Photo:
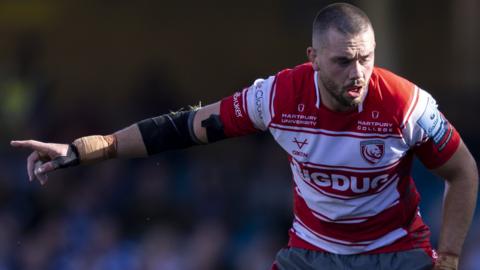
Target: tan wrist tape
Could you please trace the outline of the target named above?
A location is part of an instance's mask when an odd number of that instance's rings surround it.
[[[440,268],[438,269],[447,270],[457,270],[458,268],[459,260],[459,256],[447,253],[439,253],[438,256],[435,266]]]
[[[112,134],[113,135],[102,136],[98,135],[83,137],[76,139],[73,143],[77,149],[81,163],[86,163],[114,158],[117,156],[117,141],[116,136]]]

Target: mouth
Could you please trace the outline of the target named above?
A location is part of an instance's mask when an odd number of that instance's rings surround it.
[[[356,98],[360,97],[363,86],[352,86],[354,87],[349,87],[346,92],[348,96],[352,98]]]

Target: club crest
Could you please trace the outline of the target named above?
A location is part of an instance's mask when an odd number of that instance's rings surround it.
[[[385,146],[383,141],[379,140],[367,140],[369,141],[364,141],[360,143],[360,148],[362,157],[369,163],[371,164],[375,164],[377,163],[383,158],[384,154]]]

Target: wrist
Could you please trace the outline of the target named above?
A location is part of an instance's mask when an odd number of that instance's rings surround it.
[[[73,144],[69,144],[71,145],[68,145],[65,153],[55,158],[51,161],[54,168],[64,168],[76,166],[80,163],[78,151],[75,145]]]
[[[117,156],[117,140],[115,135],[99,136],[101,135],[95,135],[93,136],[82,137],[75,140],[72,144],[76,149],[81,163],[86,163],[114,158]]]
[[[436,261],[435,264],[435,269],[442,270],[456,270],[458,269],[459,259],[459,255],[457,254],[446,252],[438,252],[438,256]]]

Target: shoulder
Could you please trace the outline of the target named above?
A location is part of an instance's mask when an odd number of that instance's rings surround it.
[[[303,76],[314,73],[312,65],[310,62],[308,62],[296,66],[292,68],[287,68],[279,72],[277,75],[286,78],[297,78],[297,79]]]
[[[271,118],[271,122],[278,123],[285,123],[283,118],[283,116],[296,117],[301,114],[313,114],[316,108],[316,100],[317,100],[315,87],[314,76],[315,73],[311,64],[312,63],[306,63],[294,67],[294,68],[285,69],[277,73],[269,96],[268,108]]]
[[[314,71],[311,63],[305,63],[292,68],[285,69],[276,74],[277,84],[282,87],[291,88],[291,87],[295,88],[299,88],[303,85],[305,81],[308,81],[314,77]]]
[[[298,97],[305,95],[304,91],[310,91],[313,86],[314,82],[314,71],[311,63],[304,63],[293,68],[285,69],[277,73],[276,76],[275,89],[276,93],[282,96],[287,99]]]
[[[420,93],[420,89],[415,84],[404,78],[386,69],[375,67],[371,79],[371,85],[373,88],[373,97],[376,104],[381,104],[397,121],[398,125],[403,125],[417,105]]]
[[[416,86],[412,82],[386,69],[375,67],[373,72],[372,77],[373,82],[380,92],[382,98],[388,99],[393,101],[394,99],[398,103],[408,103],[415,91]]]

